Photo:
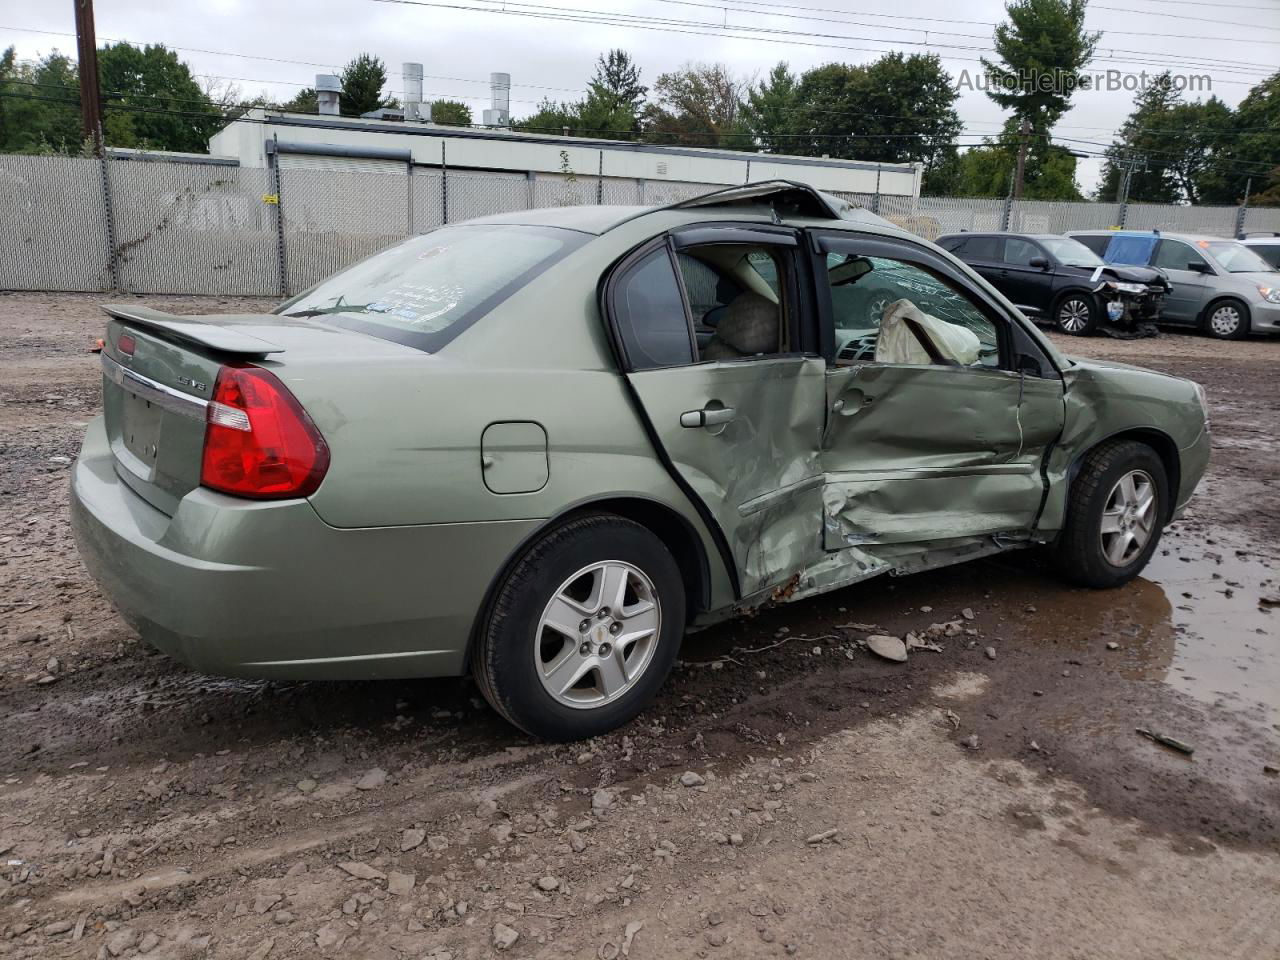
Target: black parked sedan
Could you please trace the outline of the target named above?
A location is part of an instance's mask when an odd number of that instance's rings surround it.
[[[1029,318],[1048,321],[1073,336],[1104,332],[1124,336],[1152,334],[1163,302],[1171,287],[1159,271],[1148,268],[1107,264],[1082,243],[1064,236],[1000,233],[964,233],[941,236],[936,243],[966,262],[1020,308]]]

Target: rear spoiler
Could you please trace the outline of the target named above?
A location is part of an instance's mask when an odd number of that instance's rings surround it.
[[[171,338],[195,344],[220,353],[250,356],[264,356],[268,354],[284,352],[285,348],[255,336],[241,332],[225,323],[232,317],[215,315],[197,316],[179,316],[140,306],[105,304],[101,308],[112,318],[151,329]]]

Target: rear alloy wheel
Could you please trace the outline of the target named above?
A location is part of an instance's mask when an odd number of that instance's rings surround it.
[[[597,736],[631,720],[651,701],[675,662],[686,619],[684,585],[675,560],[660,540],[640,524],[612,515],[591,515],[568,522],[537,541],[515,563],[498,588],[481,631],[473,665],[477,683],[489,703],[511,723],[535,736],[557,742]]]
[[[1093,333],[1097,323],[1096,315],[1097,307],[1093,299],[1085,294],[1069,294],[1057,306],[1054,319],[1057,326],[1062,332],[1077,336],[1085,336]]]
[[[1169,501],[1168,482],[1162,461],[1151,447],[1134,441],[1114,440],[1102,443],[1086,456],[1069,493],[1066,523],[1057,545],[1057,558],[1060,569],[1069,579],[1087,586],[1103,588],[1123,585],[1141,572],[1153,553],[1161,535]]]
[[[1249,330],[1249,319],[1247,309],[1242,302],[1227,299],[1211,305],[1206,313],[1204,325],[1206,331],[1213,337],[1220,339],[1240,339],[1246,336]]]

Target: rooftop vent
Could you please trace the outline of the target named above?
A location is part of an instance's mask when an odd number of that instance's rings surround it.
[[[315,88],[317,97],[318,113],[322,115],[339,115],[340,111],[339,100],[342,88],[340,78],[334,75],[318,74],[315,78]]]
[[[510,126],[509,97],[511,78],[509,73],[493,72],[491,76],[491,108],[484,111],[483,121],[486,126],[493,126],[506,127]]]
[[[424,117],[422,97],[423,64],[407,62],[402,65],[402,71],[404,82],[403,98],[404,120],[409,121],[417,121],[429,118],[430,109],[428,104]]]

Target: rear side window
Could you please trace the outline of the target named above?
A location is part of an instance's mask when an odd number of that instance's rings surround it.
[[[532,226],[481,224],[443,228],[391,247],[339,273],[279,307],[275,312],[285,316],[319,318],[323,321],[433,353],[536,276],[590,239],[589,235],[559,228]]]
[[[1249,245],[1249,249],[1258,255],[1274,269],[1280,270],[1280,242],[1272,244],[1253,244]]]
[[[993,261],[1000,261],[1002,254],[1001,249],[1002,239],[997,237],[978,236],[970,238],[965,242],[964,255],[966,259],[971,259]]]
[[[693,342],[679,285],[669,252],[662,246],[625,269],[615,282],[612,294],[612,314],[616,330],[627,360],[633,370],[688,364],[694,362]]]
[[[1198,252],[1188,245],[1179,241],[1169,240],[1161,240],[1151,266],[1167,269],[1187,270],[1189,263],[1205,264],[1205,260]]]

